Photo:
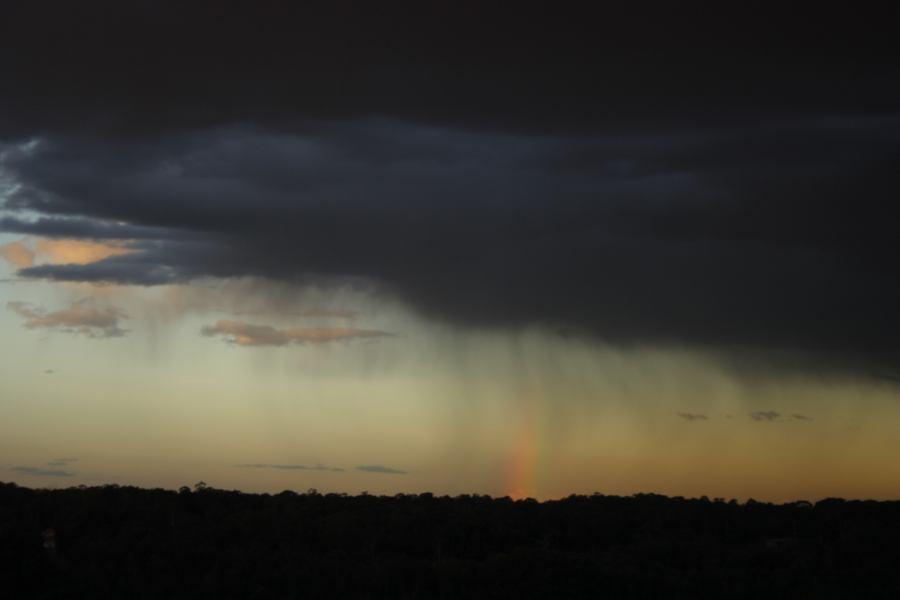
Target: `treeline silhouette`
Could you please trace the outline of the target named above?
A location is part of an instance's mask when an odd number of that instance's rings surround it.
[[[306,493],[253,494],[214,489],[202,483],[177,491],[114,486],[37,490],[0,482],[0,596],[7,598],[596,598],[736,599],[751,598],[831,599],[836,598],[900,598],[900,502],[826,500],[785,504],[680,498],[649,494],[621,497],[596,494],[543,502],[473,495],[440,498],[431,494],[385,496]]]

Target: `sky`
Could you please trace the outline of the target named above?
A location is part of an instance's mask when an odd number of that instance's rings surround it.
[[[737,4],[715,9],[685,2],[595,7],[590,15],[563,4],[425,3],[150,2],[12,3],[0,31],[0,480],[41,487],[114,484],[174,488],[202,481],[215,487],[256,491],[482,494],[547,499],[578,493],[654,493],[780,501],[829,497],[896,498],[900,495],[900,320],[900,291],[891,208],[900,191],[900,68],[892,9],[808,9],[798,4]]]

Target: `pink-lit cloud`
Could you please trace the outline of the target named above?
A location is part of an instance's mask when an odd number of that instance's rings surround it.
[[[128,253],[132,251],[123,241],[107,241],[102,243],[86,240],[64,239],[29,238],[0,245],[0,257],[15,268],[27,268],[39,263],[46,264],[76,264],[81,265],[88,264],[114,256]]]
[[[42,328],[86,335],[93,338],[118,337],[123,335],[127,332],[119,326],[120,320],[128,317],[121,311],[114,307],[99,308],[91,306],[85,301],[74,302],[70,307],[52,312],[23,302],[11,301],[6,306],[25,320],[24,327],[31,329],[37,329]]]
[[[19,241],[0,245],[0,257],[15,268],[25,268],[33,265],[35,258],[35,251],[23,242]]]

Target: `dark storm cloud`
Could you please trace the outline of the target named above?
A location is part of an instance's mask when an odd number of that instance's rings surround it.
[[[31,3],[13,3],[1,32],[0,137],[1,231],[40,236],[129,240],[132,252],[84,265],[45,264],[19,269],[21,277],[153,285],[209,277],[255,276],[300,283],[347,276],[390,291],[431,317],[478,326],[547,323],[622,343],[681,343],[784,352],[867,370],[893,369],[899,357],[897,307],[900,296],[888,210],[900,191],[895,170],[900,157],[900,79],[890,19],[860,10],[854,14],[741,8],[728,15],[683,6],[609,10],[594,18],[558,9],[499,11],[477,5],[384,7],[341,4],[195,6],[109,3],[37,12]]]
[[[163,257],[161,252],[146,249],[142,252],[108,258],[86,264],[49,264],[19,269],[18,274],[25,277],[51,279],[59,281],[71,281],[149,285],[175,283],[189,279],[188,275],[161,261]]]
[[[590,126],[647,124],[649,118],[710,118],[735,107],[752,110],[896,109],[895,12],[891,7],[805,7],[796,3],[723,4],[654,2],[605,4],[588,14],[576,4],[465,2],[289,2],[240,0],[228,3],[163,1],[123,3],[112,0],[74,3],[10,0],[4,4],[0,54],[0,130],[9,136],[63,130],[131,136],[177,129],[253,121],[279,128],[318,119],[387,116],[445,125],[539,131],[564,129],[579,132]]]
[[[130,226],[120,223],[109,223],[92,219],[78,218],[39,218],[31,221],[9,217],[0,217],[0,231],[14,233],[33,234],[51,238],[112,239],[137,239],[148,238],[153,239],[166,236],[169,232],[165,230]]]
[[[382,474],[391,474],[404,475],[408,473],[406,471],[379,465],[363,465],[355,467],[357,471]]]

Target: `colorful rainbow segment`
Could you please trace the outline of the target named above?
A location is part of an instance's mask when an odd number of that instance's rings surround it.
[[[538,404],[528,389],[524,389],[519,396],[518,408],[520,421],[513,438],[512,449],[505,471],[505,495],[515,499],[519,499],[537,496],[536,477],[537,472],[538,428],[537,410]]]

